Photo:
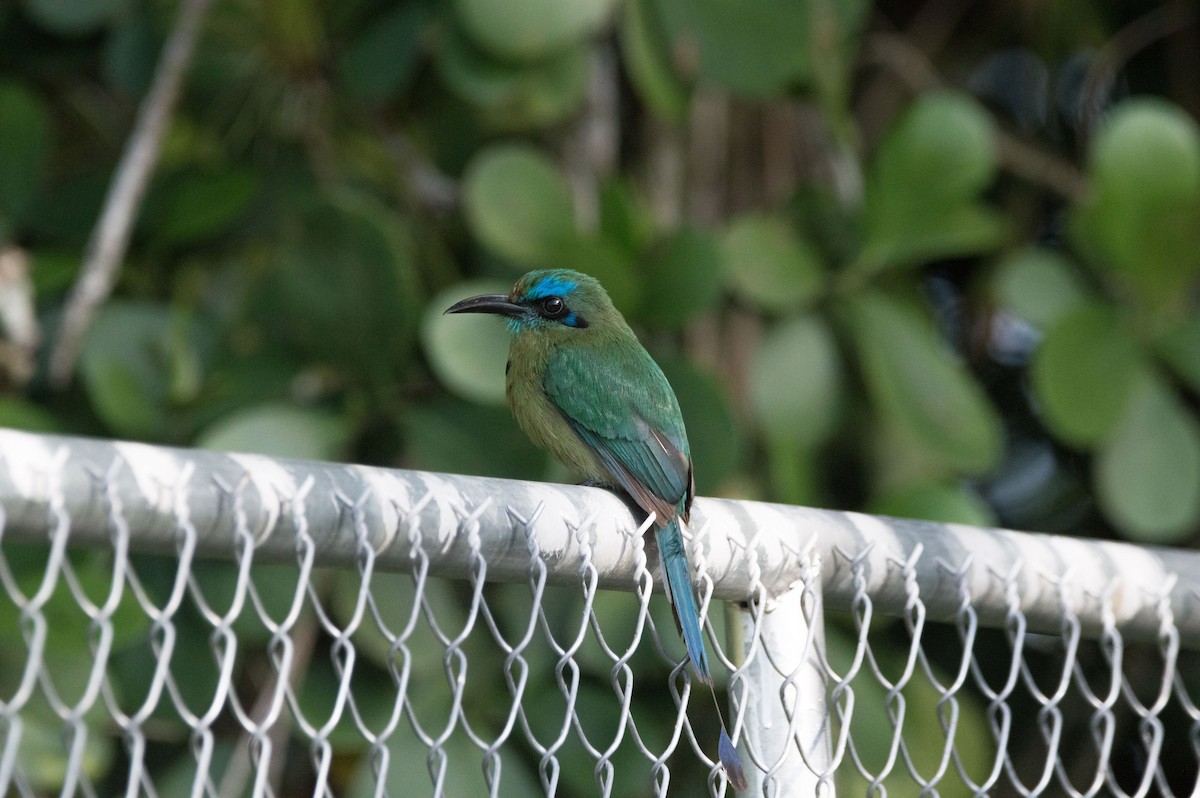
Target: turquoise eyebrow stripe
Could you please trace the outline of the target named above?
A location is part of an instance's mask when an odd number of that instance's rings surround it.
[[[576,282],[559,278],[546,277],[533,286],[527,294],[526,298],[535,300],[551,296],[557,296],[564,297],[570,294],[577,286]]]

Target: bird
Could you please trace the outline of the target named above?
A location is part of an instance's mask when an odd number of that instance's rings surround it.
[[[688,521],[694,496],[693,464],[678,400],[663,372],[643,346],[597,279],[571,269],[538,269],[519,277],[509,294],[480,294],[454,303],[445,314],[482,313],[504,316],[511,339],[506,368],[506,400],[519,426],[531,440],[584,479],[583,483],[625,492],[647,515],[653,514],[665,590],[672,605],[694,673],[708,687],[722,722],[717,754],[729,781],[738,791],[746,791],[745,771],[729,736],[715,693],[682,531]]]

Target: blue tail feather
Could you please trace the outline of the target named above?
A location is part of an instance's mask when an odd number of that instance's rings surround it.
[[[694,671],[700,680],[707,684],[712,685],[712,678],[707,657],[697,604],[692,586],[691,575],[678,520],[674,518],[670,524],[657,530],[656,535],[661,561],[674,609]]]

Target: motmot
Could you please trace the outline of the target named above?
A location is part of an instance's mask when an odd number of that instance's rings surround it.
[[[664,374],[630,328],[600,283],[591,276],[567,269],[545,269],[526,273],[507,294],[473,296],[449,307],[445,313],[489,313],[505,317],[511,340],[506,372],[506,398],[517,423],[534,442],[591,484],[625,492],[647,514],[653,513],[664,581],[694,672],[709,689],[722,722],[718,753],[728,779],[738,791],[747,789],[741,760],[729,737],[715,694],[682,532],[689,519],[694,492],[692,458],[678,401]]]

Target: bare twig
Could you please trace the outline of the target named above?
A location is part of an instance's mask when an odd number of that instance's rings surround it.
[[[1095,124],[1104,107],[1104,96],[1110,89],[1117,75],[1129,60],[1138,53],[1157,41],[1185,29],[1197,21],[1196,11],[1191,3],[1172,0],[1134,19],[1114,34],[1091,64],[1087,72],[1081,94],[1079,109],[1081,138],[1086,139],[1093,132]]]
[[[110,294],[126,250],[139,207],[155,165],[186,67],[190,61],[202,19],[212,0],[181,0],[173,31],[164,46],[152,86],[140,106],[137,122],[109,188],[102,213],[89,241],[80,276],[73,289],[66,308],[58,341],[50,360],[50,381],[59,388],[68,384],[85,335],[96,310]]]
[[[592,52],[587,95],[582,112],[563,142],[563,161],[568,182],[571,188],[577,217],[582,231],[593,231],[599,227],[599,186],[604,179],[610,176],[616,167],[620,136],[619,111],[618,66],[615,54],[609,46],[601,46]]]
[[[1068,160],[1050,152],[1044,151],[1001,129],[996,129],[997,151],[1001,167],[1013,174],[1049,189],[1067,199],[1077,202],[1087,194],[1087,181],[1083,174]],[[924,53],[900,36],[889,34],[875,34],[868,38],[864,56],[867,60],[886,67],[893,71],[912,92],[926,91],[944,85],[935,68]]]
[[[25,251],[16,247],[0,248],[0,324],[4,331],[6,340],[0,343],[0,372],[13,384],[24,387],[34,372],[34,358],[40,342],[41,334],[34,305],[34,291],[31,278],[29,259]]]

